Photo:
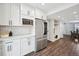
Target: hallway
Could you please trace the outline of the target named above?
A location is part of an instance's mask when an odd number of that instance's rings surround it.
[[[30,54],[33,56],[79,56],[79,43],[76,43],[70,40],[69,38],[65,37],[65,38],[57,40],[58,41],[48,43],[48,44],[47,48],[44,49],[38,52]]]

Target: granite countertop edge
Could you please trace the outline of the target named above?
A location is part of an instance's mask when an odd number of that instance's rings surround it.
[[[0,38],[0,41],[10,40],[19,39],[26,37],[26,38],[31,36],[35,36],[35,34],[26,34],[22,35],[19,35],[6,37]]]

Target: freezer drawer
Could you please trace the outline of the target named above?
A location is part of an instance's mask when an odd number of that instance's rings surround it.
[[[47,48],[47,40],[45,39],[43,39],[41,43],[41,49],[45,48],[46,46]]]
[[[37,43],[36,47],[36,51],[38,51],[46,47],[47,47],[47,40],[45,39],[41,39],[37,40],[36,44]]]
[[[41,44],[42,40],[38,40],[37,43],[36,47],[36,51],[39,51],[41,48]]]

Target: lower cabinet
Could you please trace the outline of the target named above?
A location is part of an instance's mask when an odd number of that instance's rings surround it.
[[[4,41],[0,42],[0,56],[23,56],[27,54],[32,52],[33,50],[34,52],[35,46],[35,42],[34,37],[26,37],[22,38],[17,38],[19,39],[14,38],[11,40],[12,39],[9,40],[5,39],[8,41]]]
[[[3,41],[1,45],[0,43],[0,56],[20,56],[20,40],[19,39],[15,40],[16,39],[9,41]]]
[[[29,47],[30,43],[29,43],[27,38],[22,38],[21,41],[21,55],[25,55],[25,54],[29,53]]]
[[[12,51],[12,56],[20,56],[20,40],[18,38],[17,40],[15,39],[13,40]]]
[[[0,41],[0,56],[2,56],[2,45]]]
[[[36,37],[32,36],[30,38],[29,36],[30,44],[30,52],[35,51],[36,51],[35,46],[35,38]]]
[[[24,37],[26,38],[22,38],[21,41],[21,55],[25,55],[32,52],[33,50],[34,52],[35,46],[35,42],[34,37]]]
[[[2,47],[1,51],[2,51],[1,55],[4,56],[11,56],[12,55],[12,51],[13,41],[5,41],[7,42],[3,41],[1,45],[2,45],[1,49]]]

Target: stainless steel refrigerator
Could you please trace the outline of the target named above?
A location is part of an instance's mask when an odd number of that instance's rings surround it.
[[[47,22],[41,19],[36,18],[35,21],[35,33],[36,45],[36,51],[38,51],[45,48],[46,46],[47,48]]]

